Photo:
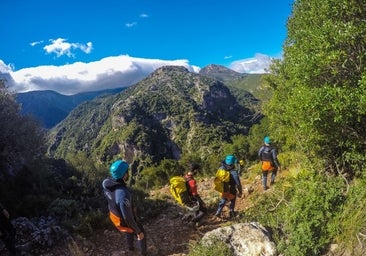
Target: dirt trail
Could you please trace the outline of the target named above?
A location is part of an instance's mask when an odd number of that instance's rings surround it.
[[[167,199],[172,202],[164,212],[155,218],[144,223],[145,232],[147,236],[148,256],[164,256],[171,255],[178,256],[187,254],[191,243],[198,242],[206,232],[217,228],[228,221],[232,221],[228,217],[228,209],[224,208],[223,214],[224,218],[220,220],[213,217],[215,209],[210,209],[208,213],[203,217],[201,226],[197,227],[182,221],[181,217],[178,213],[183,211],[174,203],[173,199]],[[78,239],[75,243],[75,249],[81,252],[73,255],[77,256],[86,255],[101,256],[140,255],[136,252],[133,254],[129,254],[125,245],[125,236],[117,232],[114,228],[98,232],[86,239]],[[244,194],[242,198],[238,198],[235,210],[239,213],[250,207],[250,198],[255,192],[264,193],[259,175],[252,181],[243,178],[241,179],[244,190]],[[206,179],[198,180],[199,192],[203,200],[210,200],[218,203],[219,198],[218,193],[212,190],[212,186],[213,179]],[[64,246],[56,248],[49,253],[41,254],[47,256],[51,256],[69,255],[70,248]],[[169,198],[171,198],[168,186],[157,191],[153,191],[153,194],[162,194]],[[82,250],[87,253],[81,253]],[[279,174],[278,178],[283,175]]]

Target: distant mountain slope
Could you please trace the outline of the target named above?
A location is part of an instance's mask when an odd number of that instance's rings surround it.
[[[114,94],[124,90],[119,88],[94,92],[81,93],[79,94],[69,96],[63,95],[53,91],[34,91],[16,94],[17,101],[21,104],[22,108],[21,113],[34,116],[41,124],[45,128],[50,129],[65,118],[70,112],[73,109],[82,102],[93,99],[103,94]],[[246,93],[249,92],[253,94],[256,98],[262,99],[262,95],[265,93],[261,87],[261,79],[262,75],[254,74],[241,74],[223,66],[211,64],[200,70],[199,74],[216,79],[224,83],[230,87],[232,92],[237,96],[244,92],[244,97],[247,97]],[[239,90],[233,90],[233,88],[238,88]]]
[[[263,87],[263,78],[266,74],[244,74],[236,72],[230,69],[220,65],[216,65],[212,64],[207,66],[200,70],[199,74],[206,76],[211,77],[220,81],[221,81],[227,85],[232,88],[236,88],[240,90],[244,90],[254,95],[257,99],[264,100],[268,99],[270,94],[268,96],[269,88]]]
[[[211,77],[225,83],[228,82],[247,76],[249,74],[242,74],[220,65],[211,64],[201,69],[199,72],[200,75]]]
[[[266,74],[248,74],[248,75],[228,82],[227,85],[231,87],[232,88],[236,88],[250,92],[252,94],[258,99],[262,101],[266,101],[267,100],[272,96],[272,92],[268,85],[266,87],[265,83],[265,79]]]
[[[24,93],[20,93],[16,94],[16,98],[18,103],[20,103],[22,108],[21,111],[22,114],[32,115],[35,119],[39,120],[42,126],[46,128],[51,128],[64,119],[69,113],[73,109],[82,102],[93,99],[101,95],[108,94],[114,94],[120,92],[122,88],[106,90],[101,91],[93,92],[82,93],[69,96],[63,95],[53,91],[33,91]]]
[[[112,159],[116,155],[125,157],[129,162],[138,161],[140,165],[155,163],[165,158],[179,159],[182,153],[194,153],[203,156],[208,155],[213,150],[218,149],[223,141],[229,141],[233,134],[246,134],[251,126],[259,121],[260,117],[252,107],[259,103],[249,92],[246,100],[252,104],[245,108],[245,102],[238,102],[227,87],[221,82],[211,78],[190,72],[183,67],[168,67],[158,69],[142,81],[118,94],[93,100],[80,105],[73,110],[67,118],[51,130],[49,140],[50,144],[49,151],[51,155],[58,157],[64,157],[68,154],[84,151],[103,162]]]

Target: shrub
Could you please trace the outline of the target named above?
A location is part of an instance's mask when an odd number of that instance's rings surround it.
[[[188,255],[191,256],[232,256],[234,255],[230,248],[222,241],[218,239],[215,241],[213,241],[210,245],[201,243],[201,242],[194,244],[190,244],[190,250]]]
[[[340,210],[344,201],[343,190],[343,181],[337,177],[327,177],[310,173],[298,176],[293,187],[287,192],[287,197],[291,197],[288,207],[283,208],[283,213],[284,226],[283,230],[286,235],[283,239],[279,249],[284,251],[285,255],[319,255],[331,241],[331,237],[334,235],[335,225],[338,225],[332,221]]]
[[[342,211],[339,215],[335,220],[336,223],[338,223],[338,234],[335,238],[336,242],[341,245],[340,247],[344,248],[348,253],[346,254],[353,255],[365,255],[366,251],[365,247],[366,243],[365,237],[366,233],[366,181],[362,178],[354,181],[347,196],[345,204]]]

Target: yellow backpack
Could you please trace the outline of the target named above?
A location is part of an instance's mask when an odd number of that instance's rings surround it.
[[[230,178],[230,172],[226,170],[220,168],[216,173],[213,185],[214,190],[215,190],[218,192],[223,193],[224,191],[224,184],[225,182],[229,182]]]
[[[189,196],[186,182],[186,179],[180,176],[173,176],[170,180],[170,192],[175,200],[181,205],[184,205],[187,197]]]

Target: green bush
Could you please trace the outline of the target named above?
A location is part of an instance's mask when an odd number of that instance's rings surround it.
[[[205,244],[200,242],[195,244],[190,244],[190,250],[188,255],[191,256],[232,256],[234,255],[229,246],[222,241],[218,239],[209,244]]]
[[[343,190],[344,192],[343,181],[337,177],[328,177],[320,175],[309,173],[303,175],[299,175],[295,182],[293,187],[289,189],[286,196],[290,198],[288,206],[283,208],[278,214],[283,214],[283,230],[286,235],[281,239],[280,248],[286,255],[319,255],[331,241],[331,237],[335,235],[336,223],[332,221],[341,209],[344,199]]]
[[[338,223],[338,234],[335,238],[335,241],[343,248],[347,251],[349,255],[366,255],[366,241],[365,237],[366,233],[366,182],[364,178],[362,179],[358,179],[354,181],[347,195],[347,198],[342,211],[339,215],[335,220],[336,223]]]
[[[319,175],[309,171],[302,171],[294,178],[279,179],[276,185],[276,189],[264,194],[253,196],[253,202],[254,206],[247,210],[244,215],[242,221],[258,221],[270,231],[280,253],[287,255],[320,255],[332,241],[332,239],[338,232],[339,223],[335,219],[341,211],[345,199],[344,194],[345,189],[343,180],[338,177],[327,177],[324,175]]]
[[[63,199],[57,198],[50,204],[47,210],[50,215],[57,217],[64,221],[76,216],[78,212],[78,204],[76,200],[67,199]]]
[[[89,235],[95,230],[102,229],[111,224],[110,219],[109,221],[108,215],[99,210],[92,210],[79,216],[78,218],[71,221],[73,224],[73,230],[80,234]]]

